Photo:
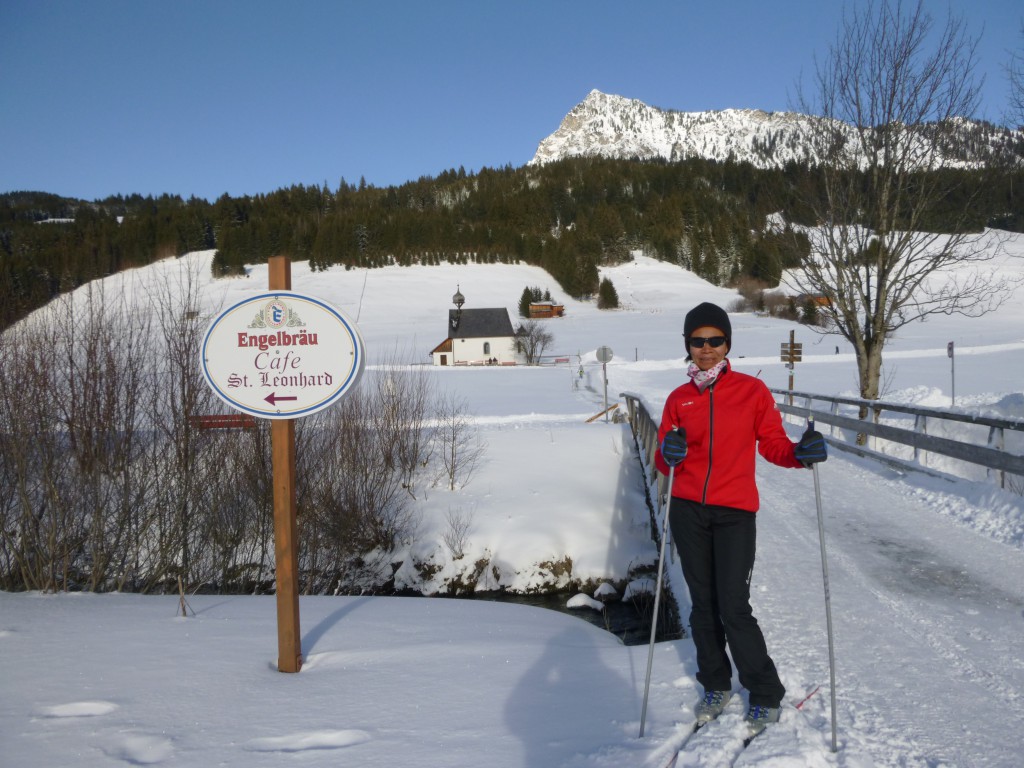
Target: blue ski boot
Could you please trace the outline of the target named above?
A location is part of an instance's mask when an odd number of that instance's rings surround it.
[[[696,723],[698,727],[702,726],[718,717],[724,710],[732,695],[731,691],[722,691],[706,690],[703,698],[697,705],[695,709],[696,719]]]
[[[780,718],[780,708],[760,705],[751,705],[743,721],[747,724],[749,737],[752,738],[764,731],[767,725],[777,723]]]

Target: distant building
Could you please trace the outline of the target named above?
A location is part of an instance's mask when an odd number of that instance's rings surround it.
[[[515,333],[506,308],[463,309],[464,297],[458,289],[452,300],[457,307],[448,311],[448,337],[431,351],[434,365],[442,366],[453,365],[513,365],[517,363]]]
[[[565,310],[564,305],[556,304],[550,301],[543,301],[530,303],[529,308],[529,314],[531,319],[538,318],[544,318],[563,317]]]
[[[802,293],[795,296],[794,299],[797,303],[812,303],[818,306],[830,306],[832,302],[829,297],[823,295]]]

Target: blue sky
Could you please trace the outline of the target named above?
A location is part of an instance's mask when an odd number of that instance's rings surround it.
[[[338,185],[340,179],[386,186],[460,167],[467,170],[525,164],[571,108],[596,89],[682,112],[744,107],[778,111],[793,107],[797,81],[808,82],[839,28],[843,5],[829,0],[659,0],[655,2],[527,0],[496,2],[477,0],[424,2],[388,0],[269,2],[265,0],[0,0],[0,191],[36,190],[92,200],[112,194],[174,194],[207,198],[264,193],[296,183]],[[938,22],[949,8],[966,16],[973,34],[981,36],[978,71],[986,76],[982,117],[1003,122],[1009,89],[1002,68],[1023,45],[1024,5],[1016,0],[926,0]]]

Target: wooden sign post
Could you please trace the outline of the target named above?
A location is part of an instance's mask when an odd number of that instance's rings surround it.
[[[802,343],[795,342],[795,330],[790,330],[790,340],[788,344],[784,342],[781,344],[780,357],[781,361],[786,364],[789,371],[789,405],[792,405],[793,401],[794,377],[795,363],[802,361]]]
[[[298,565],[295,477],[296,473],[295,450],[295,419],[273,419],[271,424],[272,467],[273,477],[273,514],[274,518],[278,640],[278,669],[282,672],[299,672],[302,662],[297,573]],[[287,257],[277,256],[269,258],[269,290],[291,290],[291,262]]]
[[[222,311],[211,323],[199,351],[203,376],[216,395],[241,414],[203,417],[199,428],[224,428],[243,425],[256,418],[271,419],[275,564],[278,624],[278,669],[283,672],[298,672],[302,664],[298,593],[298,544],[297,540],[295,419],[313,414],[338,402],[357,382],[365,366],[364,346],[357,328],[343,313],[318,298],[291,292],[291,264],[286,256],[269,258],[269,293],[251,296]]]
[[[608,422],[608,414],[609,410],[607,394],[607,363],[613,359],[613,352],[610,347],[602,346],[597,349],[596,354],[598,361],[602,363],[602,368],[604,387],[604,409],[605,421]]]

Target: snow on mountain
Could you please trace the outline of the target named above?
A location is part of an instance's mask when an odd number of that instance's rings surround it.
[[[770,113],[758,110],[744,109],[698,112],[682,112],[653,107],[638,100],[592,90],[585,100],[571,110],[554,133],[541,141],[529,165],[538,165],[571,157],[595,156],[626,159],[632,158],[677,161],[698,157],[718,161],[732,160],[746,161],[763,168],[780,167],[790,162],[804,163],[816,160],[810,139],[817,118],[792,112]],[[979,154],[1004,141],[998,129],[968,120],[957,122],[958,141],[943,149],[941,164],[960,166],[974,162]],[[1006,131],[1008,137],[1024,138],[1020,131]]]
[[[807,129],[807,117],[791,113],[767,113],[756,110],[732,110],[686,113],[652,107],[640,101],[593,90],[585,100],[571,110],[554,133],[541,142],[530,164],[540,164],[574,156],[635,157],[644,159],[663,158],[674,162],[695,156],[713,159],[742,158],[763,165],[806,160],[806,143],[801,140]],[[767,149],[777,146],[777,159],[773,160]]]

